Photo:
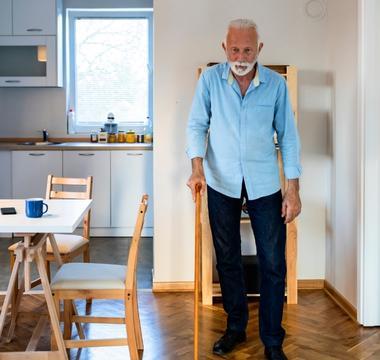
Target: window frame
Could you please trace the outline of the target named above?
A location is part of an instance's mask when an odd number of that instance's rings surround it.
[[[148,118],[146,123],[136,122],[129,122],[119,123],[119,130],[127,130],[131,128],[137,130],[141,130],[149,125],[153,124],[153,9],[149,8],[141,9],[84,9],[68,8],[66,11],[66,63],[67,85],[67,91],[66,95],[67,101],[67,106],[66,113],[71,109],[76,109],[76,92],[76,79],[77,77],[75,63],[76,56],[75,51],[75,20],[82,18],[89,18],[100,19],[105,18],[148,19]],[[93,131],[100,130],[101,125],[97,123],[93,123],[77,124],[76,119],[71,133],[68,125],[68,134],[87,134]]]

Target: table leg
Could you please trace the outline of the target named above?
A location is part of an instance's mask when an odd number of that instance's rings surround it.
[[[24,275],[25,291],[30,291],[31,289],[31,285],[30,287],[31,281],[30,262],[25,259],[24,264]],[[25,235],[24,238],[24,248],[26,249],[30,247],[31,243],[31,235]]]
[[[6,316],[8,309],[8,307],[12,299],[13,294],[15,286],[16,278],[18,275],[18,271],[20,264],[20,258],[18,257],[17,256],[15,264],[13,268],[8,286],[5,298],[3,303],[1,312],[0,317],[0,339],[4,327]]]
[[[25,289],[24,286],[24,279],[22,278],[17,291],[16,301],[12,304],[11,313],[11,321],[6,341],[7,343],[11,342],[14,336],[14,334],[17,318],[18,312],[23,294]],[[16,294],[12,296],[14,298]]]
[[[37,264],[38,271],[40,276],[45,298],[46,300],[52,328],[53,332],[58,348],[58,350],[62,358],[63,359],[68,360],[68,358],[64,342],[60,328],[59,318],[59,314],[57,314],[56,308],[54,302],[46,272],[44,259],[42,253],[41,249],[38,249],[35,259]]]
[[[54,234],[50,233],[48,235],[55,259],[58,266],[58,269],[62,266],[63,262],[61,256],[59,252],[58,246],[56,242]]]

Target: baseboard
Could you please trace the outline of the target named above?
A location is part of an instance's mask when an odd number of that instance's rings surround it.
[[[325,280],[323,279],[300,279],[297,281],[298,287],[298,289],[306,290],[319,289],[324,289],[325,285]]]
[[[192,292],[194,289],[194,283],[192,282],[153,282],[152,290],[154,293],[163,292]]]
[[[353,320],[357,323],[357,309],[333,286],[326,280],[324,282],[325,284],[324,289],[325,291],[336,304]]]
[[[193,282],[153,282],[153,292],[189,292],[193,291],[194,287]],[[324,279],[308,279],[306,280],[298,280],[298,289],[324,289]],[[215,283],[213,286],[213,293],[220,294],[220,285]]]

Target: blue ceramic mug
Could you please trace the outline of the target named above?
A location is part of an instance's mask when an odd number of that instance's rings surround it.
[[[25,200],[25,212],[27,217],[34,218],[38,218],[40,217],[48,211],[48,205],[42,201],[44,200],[40,198],[31,198]],[[45,211],[44,209],[45,206]]]

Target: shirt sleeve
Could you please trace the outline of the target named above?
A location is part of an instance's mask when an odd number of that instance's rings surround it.
[[[295,179],[300,177],[302,170],[300,162],[300,144],[299,135],[296,127],[293,113],[290,102],[289,94],[285,80],[281,79],[278,91],[275,107],[274,122],[274,126],[277,133],[277,138],[283,161],[284,171],[286,179]]]
[[[201,75],[198,82],[192,104],[187,127],[187,154],[190,159],[197,157],[204,158],[206,153],[207,141],[211,112],[211,106],[209,89],[205,75],[205,70]]]

